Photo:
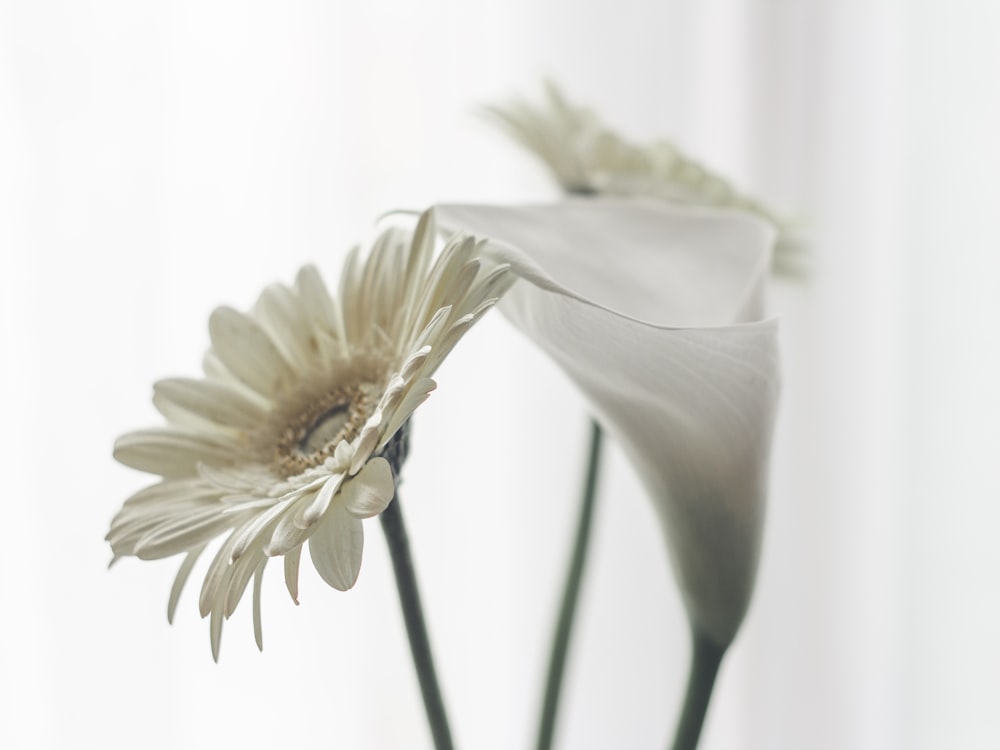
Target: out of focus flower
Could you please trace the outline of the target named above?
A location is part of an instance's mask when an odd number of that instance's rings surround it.
[[[331,297],[314,267],[303,267],[292,287],[276,284],[266,289],[250,313],[220,307],[210,317],[211,348],[204,359],[204,378],[163,380],[155,384],[153,401],[168,423],[164,426],[126,434],[115,443],[114,458],[129,466],[159,476],[161,480],[129,498],[113,520],[107,537],[114,555],[153,559],[185,554],[169,599],[168,616],[172,620],[179,595],[197,559],[214,538],[225,537],[208,568],[198,600],[202,616],[210,616],[212,654],[217,659],[223,619],[233,613],[252,578],[256,643],[261,646],[260,581],[269,557],[284,556],[285,581],[292,598],[297,601],[299,560],[306,543],[316,570],[329,585],[342,591],[354,586],[362,562],[363,519],[382,513],[394,496],[395,472],[405,452],[405,423],[436,385],[431,376],[462,335],[492,306],[513,280],[505,267],[481,261],[482,243],[467,237],[452,238],[434,261],[435,230],[426,215],[413,232],[390,228],[379,235],[366,259],[355,249],[346,261],[337,297]]]
[[[724,649],[734,637],[749,604],[756,573],[765,507],[769,449],[779,387],[776,322],[763,319],[763,285],[768,273],[773,231],[761,221],[737,212],[683,209],[653,202],[590,199],[543,207],[438,206],[435,210],[441,228],[493,238],[485,250],[522,277],[499,305],[506,315],[561,366],[588,399],[598,419],[620,443],[640,475],[659,516],[692,627]]]
[[[751,212],[780,229],[774,257],[776,268],[789,272],[799,270],[801,246],[790,225],[757,200],[737,190],[724,178],[683,152],[671,142],[662,139],[649,144],[633,143],[607,127],[594,111],[569,102],[553,83],[546,82],[546,99],[539,105],[517,98],[504,105],[486,107],[485,112],[515,140],[531,152],[547,166],[562,188],[568,193],[616,196],[643,196],[686,205],[732,208]]]

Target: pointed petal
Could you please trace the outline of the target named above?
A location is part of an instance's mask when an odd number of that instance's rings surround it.
[[[259,650],[263,651],[261,607],[261,594],[263,573],[267,562],[265,558],[260,564],[255,572],[254,580],[253,599],[253,620],[255,640]]]
[[[302,547],[300,546],[288,552],[284,557],[284,575],[287,589],[294,603],[299,605],[298,594],[298,583],[300,562]]]
[[[186,556],[176,576],[169,596],[167,613],[168,623],[172,624],[181,593],[196,562],[205,548],[205,544],[190,551]]]

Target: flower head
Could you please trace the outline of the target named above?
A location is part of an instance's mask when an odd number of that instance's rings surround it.
[[[660,519],[678,583],[693,628],[724,649],[733,639],[748,607],[755,580],[765,506],[769,449],[779,387],[776,323],[763,318],[763,283],[767,277],[772,230],[760,221],[735,212],[683,209],[633,200],[589,199],[542,207],[440,206],[435,209],[442,227],[494,238],[486,249],[523,278],[500,303],[504,314],[565,371],[588,399],[599,421],[622,445],[644,483]]]
[[[254,630],[260,647],[260,581],[269,557],[283,556],[286,587],[297,602],[299,559],[306,544],[317,572],[332,587],[346,591],[357,581],[362,557],[364,519],[381,513],[393,498],[397,465],[406,449],[404,425],[436,385],[431,376],[457,341],[507,289],[512,279],[506,267],[481,260],[482,241],[455,236],[434,261],[435,232],[430,215],[424,215],[413,232],[391,228],[378,235],[366,259],[355,248],[346,261],[337,298],[331,297],[315,267],[302,268],[293,286],[268,286],[250,313],[220,307],[210,317],[211,348],[205,357],[203,379],[172,378],[155,383],[153,401],[168,424],[127,434],[117,440],[113,454],[119,462],[161,478],[128,499],[113,520],[107,537],[114,555],[154,559],[185,553],[167,606],[170,620],[194,563],[213,539],[224,537],[207,571],[198,600],[202,616],[209,616],[213,655],[217,658],[223,619],[232,614],[253,578]]]
[[[779,241],[775,248],[775,264],[780,271],[798,272],[800,244],[789,224],[757,200],[737,190],[724,178],[684,153],[674,143],[664,140],[642,145],[631,142],[607,127],[594,111],[571,103],[553,83],[546,81],[546,100],[541,106],[519,99],[502,106],[489,106],[485,110],[501,127],[545,164],[563,189],[568,193],[616,196],[642,196],[687,205],[733,208],[749,212],[780,228]]]

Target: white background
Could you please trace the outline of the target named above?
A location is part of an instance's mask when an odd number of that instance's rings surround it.
[[[518,201],[555,196],[544,172],[471,113],[475,106],[514,94],[538,95],[546,74],[633,138],[667,136],[808,226],[815,268],[808,284],[777,283],[772,306],[783,319],[785,383],[761,576],[751,613],[723,668],[704,737],[704,748],[992,748],[1000,746],[1000,604],[998,600],[1000,496],[1000,365],[995,328],[1000,312],[997,210],[1000,12],[989,2],[519,2],[425,0],[420,3],[0,2],[0,529],[0,746],[7,748],[428,747],[381,533],[372,521],[360,582],[347,595],[331,590],[304,564],[300,608],[292,605],[273,569],[264,584],[264,654],[256,653],[246,606],[227,624],[219,666],[210,657],[207,623],[197,619],[194,579],[171,628],[164,613],[174,564],[125,560],[108,573],[104,532],[122,500],[147,481],[109,458],[115,435],[156,422],[149,385],[160,376],[196,374],[214,305],[248,306],[262,287],[313,260],[334,280],[344,253],[384,210],[445,200]],[[419,412],[402,494],[457,742],[465,748],[512,748],[530,743],[551,619],[571,532],[586,432],[585,407],[550,364],[495,315],[467,338],[439,372],[440,389]],[[621,455],[611,451],[558,740],[563,748],[661,748],[674,722],[688,660],[684,620],[653,515]]]

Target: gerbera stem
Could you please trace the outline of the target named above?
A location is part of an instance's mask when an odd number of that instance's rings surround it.
[[[572,629],[581,586],[583,572],[591,533],[602,444],[603,430],[596,421],[592,421],[589,454],[575,541],[571,556],[560,609],[553,637],[541,715],[539,720],[536,750],[547,750],[552,746],[562,682]]]
[[[698,632],[694,632],[692,638],[692,658],[686,695],[671,750],[695,750],[698,744],[702,728],[720,665],[726,649]]]
[[[409,543],[400,508],[400,501],[398,493],[380,517],[390,551],[402,610],[415,667],[434,743],[436,750],[452,750],[453,743],[442,696],[438,683],[426,626],[423,615]]]

